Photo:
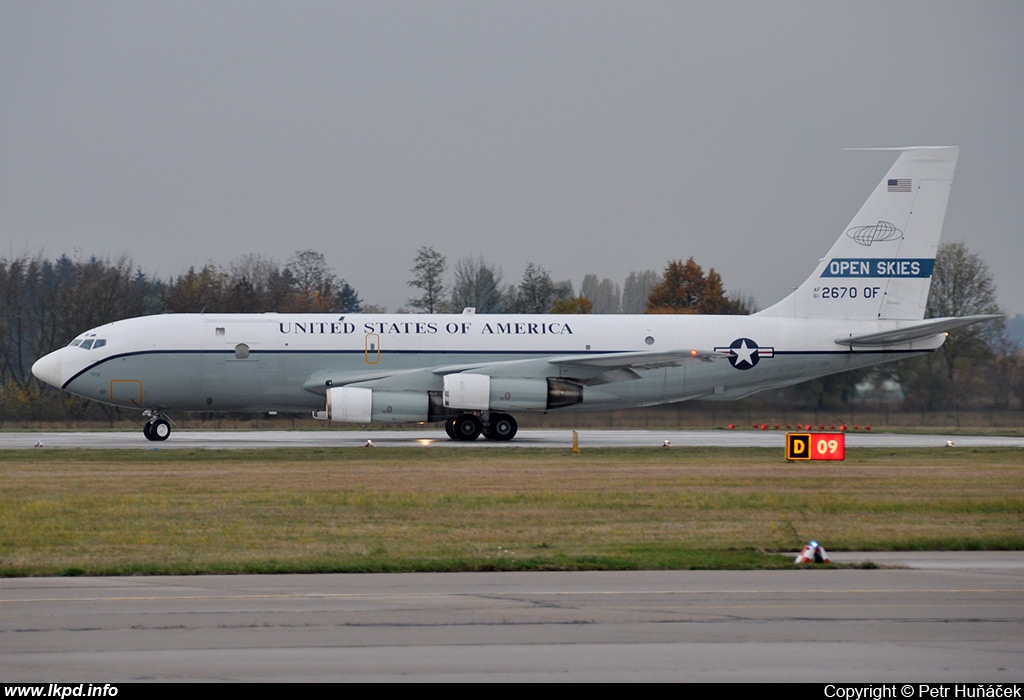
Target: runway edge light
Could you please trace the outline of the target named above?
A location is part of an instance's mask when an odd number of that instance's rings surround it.
[[[793,562],[797,564],[814,563],[830,563],[826,550],[817,542],[813,540],[804,546],[801,552],[797,556]]]

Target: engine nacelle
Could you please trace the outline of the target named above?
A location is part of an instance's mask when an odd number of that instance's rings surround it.
[[[446,411],[437,392],[411,392],[377,391],[369,388],[344,386],[327,388],[326,410],[314,412],[314,418],[332,421],[364,423],[374,421],[391,423],[438,421],[456,413]]]
[[[444,406],[451,408],[469,410],[519,411],[540,411],[569,406],[583,402],[583,386],[573,382],[553,377],[538,379],[493,377],[486,375],[467,373],[458,373],[444,376]]]

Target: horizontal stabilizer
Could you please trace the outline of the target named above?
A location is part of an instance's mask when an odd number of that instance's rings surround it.
[[[892,330],[856,336],[837,338],[834,342],[838,344],[852,347],[856,345],[863,346],[880,346],[904,343],[919,339],[925,338],[977,323],[1002,318],[1002,315],[976,315],[972,316],[932,319],[912,325]]]

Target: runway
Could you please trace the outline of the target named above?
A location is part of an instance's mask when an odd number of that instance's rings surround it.
[[[461,442],[448,439],[441,428],[427,426],[412,430],[212,431],[176,430],[165,442],[149,442],[140,431],[92,432],[36,431],[0,432],[0,449],[21,449],[38,445],[48,448],[187,449],[227,449],[305,447],[363,447],[369,441],[378,446],[454,448],[465,449],[506,449],[512,447],[570,448],[573,444],[573,431],[569,429],[522,429],[513,441],[507,442],[479,439],[473,442]],[[593,430],[577,430],[579,447],[662,447],[666,441],[673,447],[724,446],[784,448],[786,431],[734,430]],[[961,447],[1004,446],[1024,448],[1024,437],[904,434],[852,432],[845,435],[847,449],[862,447],[946,447],[948,443]]]
[[[1019,683],[1024,677],[1024,554],[1016,553],[888,554],[882,564],[912,568],[727,571],[242,576],[7,579],[0,581],[0,675],[8,682],[248,681],[501,682],[894,682]],[[838,557],[847,561],[873,560],[874,555],[862,553]]]

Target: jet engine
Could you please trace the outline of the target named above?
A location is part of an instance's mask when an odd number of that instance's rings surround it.
[[[540,378],[509,378],[469,373],[448,374],[444,378],[443,405],[448,408],[484,411],[512,411],[516,410],[539,411],[566,407],[583,402],[583,385],[556,377]]]
[[[442,403],[440,392],[377,391],[370,388],[343,386],[327,388],[326,410],[314,412],[314,418],[331,421],[364,423],[374,421],[390,423],[439,421],[458,414],[446,409]]]

